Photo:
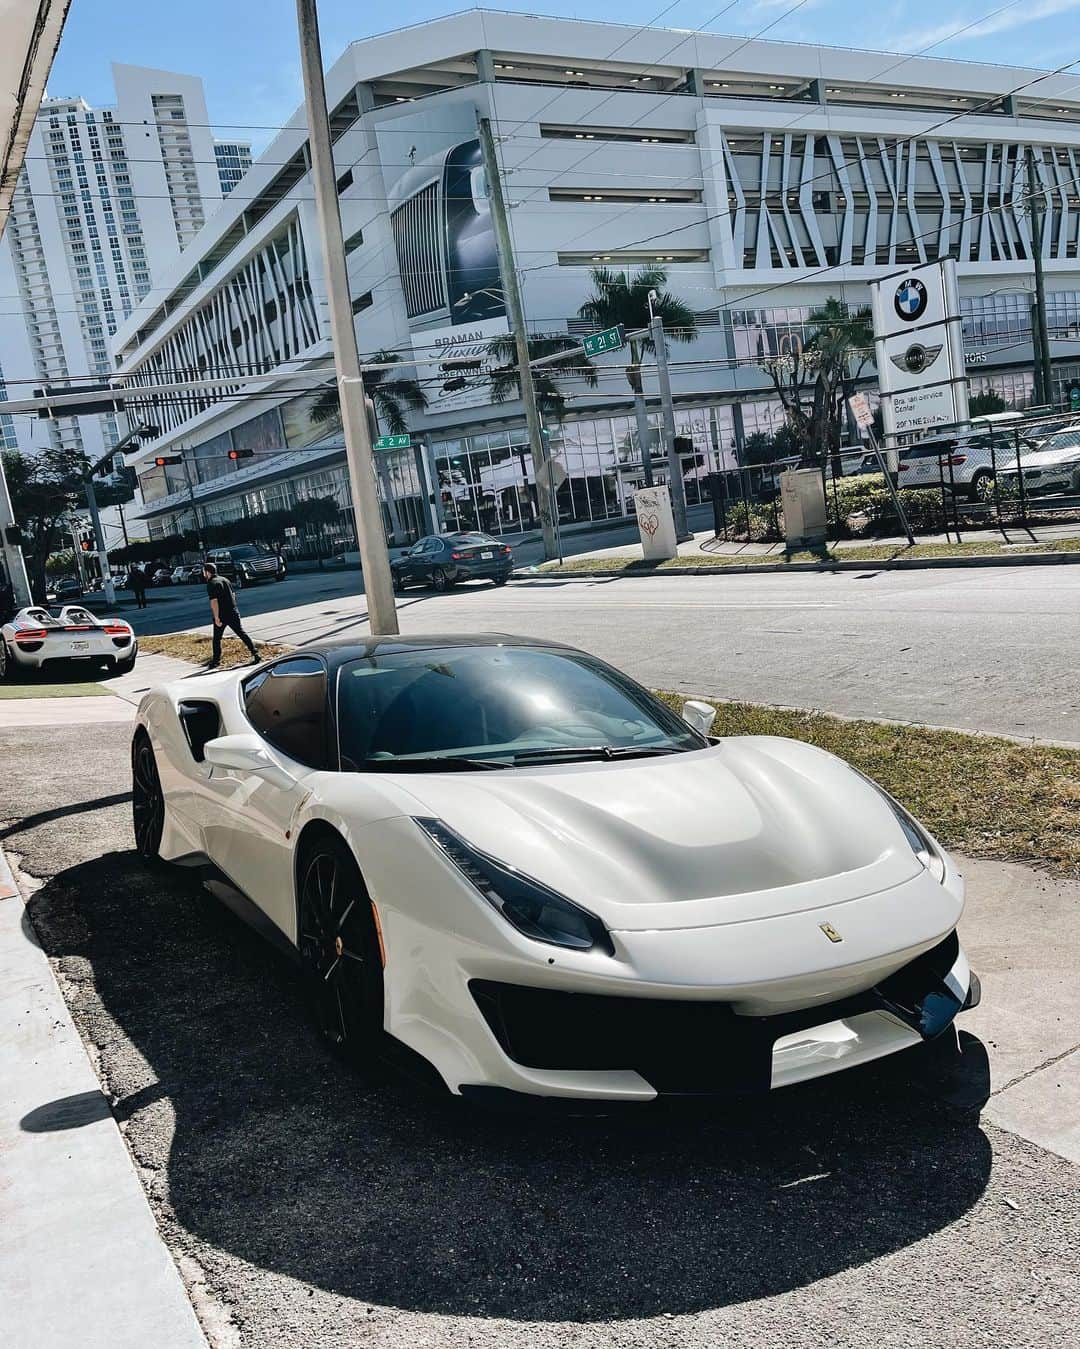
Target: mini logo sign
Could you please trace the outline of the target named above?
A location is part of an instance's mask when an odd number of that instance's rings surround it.
[[[820,929],[831,943],[840,943],[843,939],[837,930],[828,922],[819,924]]]
[[[934,364],[943,349],[943,344],[932,346],[925,346],[915,343],[908,347],[906,351],[899,355],[893,354],[890,358],[898,368],[911,374],[921,374]]]
[[[926,287],[922,281],[911,276],[900,283],[894,295],[894,309],[899,318],[907,322],[913,322],[919,319],[927,309],[928,295]]]

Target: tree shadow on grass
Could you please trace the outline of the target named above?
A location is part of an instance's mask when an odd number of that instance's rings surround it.
[[[86,990],[88,963],[101,1005],[85,993],[72,1003],[83,1034],[98,1043],[130,1147],[143,1165],[167,1174],[168,1200],[177,1221],[206,1242],[253,1264],[351,1298],[414,1310],[530,1320],[594,1320],[692,1312],[783,1293],[917,1242],[963,1215],[984,1192],[992,1161],[983,1134],[911,1103],[902,1080],[870,1068],[749,1103],[725,1103],[586,1121],[484,1114],[457,1101],[419,1097],[405,1087],[367,1085],[331,1058],[309,1024],[294,970],[180,871],[146,871],[133,854],[116,852],[59,873],[32,896],[32,917],[44,947]],[[117,1025],[139,1053],[117,1048]],[[167,1113],[176,1112],[170,1147]]]

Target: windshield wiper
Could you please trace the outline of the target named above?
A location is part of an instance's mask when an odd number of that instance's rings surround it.
[[[623,746],[597,745],[593,746],[566,746],[539,748],[519,751],[513,755],[514,763],[531,762],[541,762],[551,759],[592,759],[611,760],[672,754],[683,751],[681,746]]]
[[[457,771],[499,769],[510,768],[510,764],[504,760],[474,758],[459,756],[440,756],[435,755],[403,758],[366,759],[358,766],[360,771],[422,772],[427,771]]]

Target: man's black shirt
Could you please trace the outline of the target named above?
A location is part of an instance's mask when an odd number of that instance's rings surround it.
[[[207,583],[207,593],[210,600],[217,599],[219,620],[223,622],[237,615],[237,610],[233,588],[228,579],[221,576],[214,576]]]

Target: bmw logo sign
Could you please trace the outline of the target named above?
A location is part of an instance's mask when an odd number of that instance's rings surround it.
[[[898,286],[894,298],[894,307],[898,317],[908,322],[913,322],[920,318],[926,310],[928,299],[926,287],[919,279],[908,277]]]

